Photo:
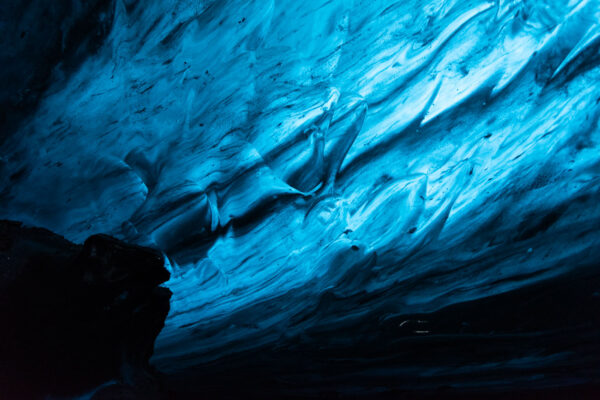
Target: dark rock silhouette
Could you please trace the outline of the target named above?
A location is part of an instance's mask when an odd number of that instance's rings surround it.
[[[0,331],[0,384],[4,397],[10,399],[40,398],[47,394],[66,395],[88,391],[110,380],[116,381],[133,393],[148,392],[147,398],[156,391],[152,369],[149,365],[155,339],[162,328],[169,309],[170,290],[159,285],[169,279],[162,255],[156,250],[126,244],[109,236],[95,235],[86,240],[83,245],[76,245],[45,229],[24,227],[20,222],[0,221],[0,316],[3,327]]]

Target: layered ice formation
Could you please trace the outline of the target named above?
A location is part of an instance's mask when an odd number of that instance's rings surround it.
[[[101,46],[86,56],[72,73],[62,74],[59,64],[37,106],[1,146],[0,216],[44,226],[78,243],[96,232],[160,249],[168,259],[172,277],[167,284],[173,292],[170,314],[158,341],[153,362],[161,370],[173,374],[223,358],[277,344],[316,339],[309,332],[326,332],[339,345],[353,346],[355,338],[344,339],[349,327],[367,326],[363,336],[377,331],[380,323],[399,315],[431,313],[451,305],[502,294],[588,268],[600,261],[600,131],[597,124],[600,111],[600,3],[596,0],[467,0],[370,0],[252,1],[230,0],[115,1],[111,28]],[[560,359],[564,353],[508,357],[497,365],[516,369]],[[410,334],[436,334],[418,326]]]

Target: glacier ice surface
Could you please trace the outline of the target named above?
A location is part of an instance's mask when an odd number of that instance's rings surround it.
[[[36,109],[1,146],[0,207],[1,216],[47,227],[76,242],[98,232],[163,250],[171,268],[172,310],[157,343],[154,361],[160,369],[173,372],[321,327],[349,324],[377,311],[385,315],[432,312],[448,305],[502,293],[564,274],[600,259],[599,144],[600,4],[597,0],[341,1],[149,0],[142,5],[116,0],[113,26],[100,50],[88,56],[73,74],[52,84]],[[361,306],[324,305],[328,294],[342,299],[365,298]]]

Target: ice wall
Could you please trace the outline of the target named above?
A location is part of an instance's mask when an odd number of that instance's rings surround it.
[[[0,216],[47,227],[77,242],[98,231],[163,250],[171,264],[172,311],[157,344],[155,360],[160,369],[175,371],[322,327],[340,327],[376,314],[382,319],[401,313],[431,312],[448,305],[509,291],[572,271],[599,258],[599,88],[600,5],[599,1],[377,1],[285,1],[118,0],[114,5],[113,27],[101,48],[69,76],[55,79],[36,109],[1,147]],[[352,301],[327,302],[327,295]]]

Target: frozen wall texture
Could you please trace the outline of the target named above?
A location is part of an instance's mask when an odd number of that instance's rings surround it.
[[[594,276],[600,255],[600,133],[598,126],[600,95],[600,2],[596,0],[396,1],[369,0],[299,1],[119,0],[105,7],[97,46],[79,45],[78,62],[56,61],[43,95],[1,145],[0,216],[46,227],[77,243],[97,232],[160,249],[170,260],[171,313],[157,342],[154,364],[171,375],[263,348],[290,348],[319,343],[318,348],[366,350],[361,359],[380,360],[359,367],[362,374],[430,377],[485,371],[502,371],[502,377],[486,378],[486,384],[554,383],[566,380],[597,381],[597,372],[567,377],[534,372],[541,365],[586,370],[591,361],[580,355],[599,349],[592,336],[576,339],[590,347],[579,353],[568,345],[551,349],[524,336],[510,339],[531,346],[520,352],[500,351],[468,362],[450,356],[440,364],[386,359],[385,349],[372,354],[383,331],[391,343],[399,338],[434,339],[438,333],[432,318],[406,319],[404,315],[430,315],[449,306],[514,292],[546,282],[557,282],[555,302],[538,306],[547,311],[571,297],[562,284],[575,276]],[[572,310],[598,304],[600,285],[580,290]],[[579,333],[598,328],[598,316],[588,315]],[[468,331],[470,322],[458,317],[456,329]]]

